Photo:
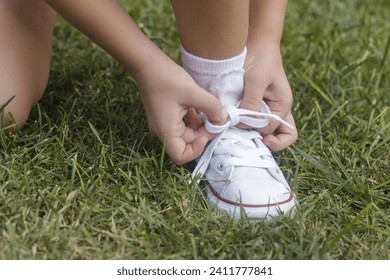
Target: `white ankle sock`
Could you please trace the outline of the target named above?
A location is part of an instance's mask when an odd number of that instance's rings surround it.
[[[244,72],[244,66],[246,55],[246,47],[240,55],[228,59],[220,60],[211,60],[195,56],[189,53],[181,46],[181,53],[183,66],[197,84],[220,99],[223,104],[228,104],[237,105],[238,102],[241,101],[244,87],[244,80],[243,76]]]

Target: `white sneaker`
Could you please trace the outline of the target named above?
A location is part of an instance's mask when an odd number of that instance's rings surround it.
[[[270,151],[262,141],[262,137],[258,131],[253,129],[249,130],[239,129],[235,127],[239,122],[254,128],[266,127],[272,118],[292,128],[289,124],[277,116],[272,114],[267,106],[263,101],[259,112],[255,112],[238,108],[232,105],[225,105],[231,119],[224,126],[214,126],[205,119],[205,126],[208,132],[220,134],[209,143],[202,156],[198,159],[198,163],[193,173],[194,177],[201,174],[206,182],[206,193],[209,201],[213,207],[226,213],[237,220],[243,213],[250,219],[266,219],[278,216],[282,214],[291,213],[295,205],[295,198],[292,191]],[[226,86],[210,88],[214,90],[220,89],[226,91]],[[217,96],[221,93],[212,93]]]

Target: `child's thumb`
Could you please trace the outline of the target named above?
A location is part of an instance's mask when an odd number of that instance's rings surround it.
[[[245,86],[242,102],[241,101],[240,108],[241,108],[257,112],[259,112],[260,108],[260,105],[263,99],[266,89],[266,87],[258,84],[248,83],[246,83]]]

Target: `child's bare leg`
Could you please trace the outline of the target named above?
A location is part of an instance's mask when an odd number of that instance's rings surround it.
[[[8,130],[15,131],[21,127],[25,122],[33,105],[39,100],[43,93],[47,83],[50,65],[51,49],[51,40],[56,13],[42,0],[31,0],[27,1],[19,0],[0,0],[0,83],[0,108],[10,99],[14,98],[6,107],[3,112],[2,121],[3,125],[10,123],[10,113],[15,119],[17,126]]]
[[[215,0],[211,1],[205,0],[193,0],[189,1],[175,0],[171,0],[176,17],[181,40],[184,48],[192,54],[200,57],[219,60],[233,57],[240,54],[245,47],[247,41],[249,16],[249,0]]]

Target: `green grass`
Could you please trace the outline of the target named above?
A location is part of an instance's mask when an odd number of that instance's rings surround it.
[[[51,77],[45,96],[33,111],[25,128],[15,136],[0,135],[0,259],[390,259],[390,253],[390,57],[390,5],[389,1],[304,1],[290,1],[286,22],[283,44],[284,63],[295,97],[294,112],[300,136],[294,147],[276,155],[300,202],[295,220],[282,218],[272,223],[251,224],[246,221],[232,221],[223,214],[211,211],[200,188],[194,184],[188,184],[189,172],[172,164],[163,152],[160,143],[149,134],[137,87],[121,66],[62,20],[56,24]],[[178,37],[168,1],[126,1],[126,8],[148,35],[175,60],[179,58]]]

